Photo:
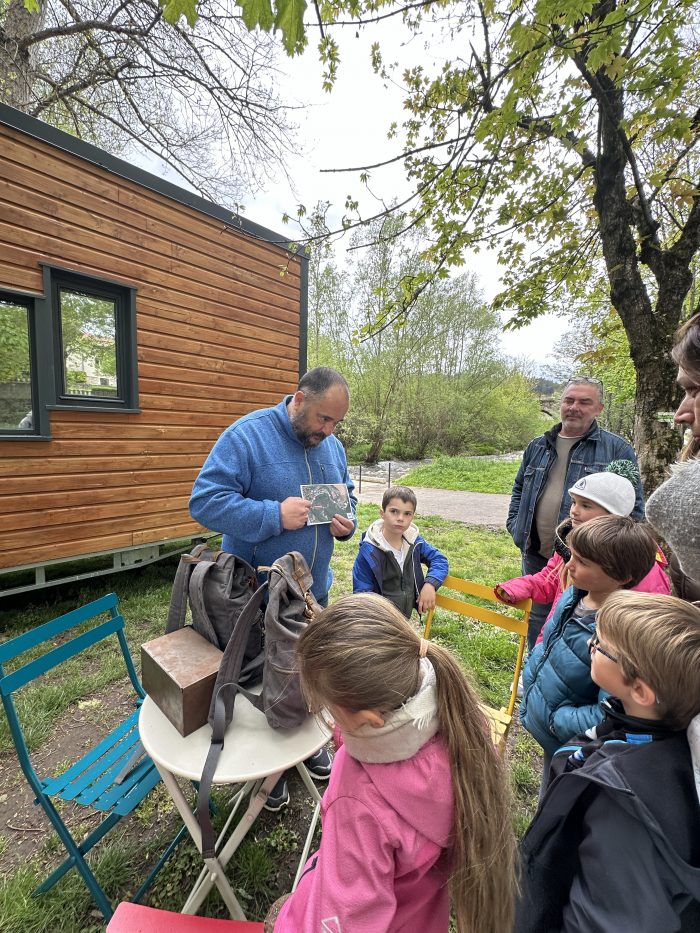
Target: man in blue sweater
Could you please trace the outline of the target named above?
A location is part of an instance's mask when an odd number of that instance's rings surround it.
[[[190,504],[191,517],[209,529],[223,533],[223,549],[248,561],[253,567],[266,566],[293,549],[304,555],[314,578],[313,592],[320,605],[326,605],[332,580],[330,564],[335,539],[346,540],[355,532],[356,520],[337,514],[329,524],[306,525],[312,502],[301,497],[301,485],[335,483],[346,484],[354,513],[357,502],[343,447],[332,433],[345,416],[349,406],[349,388],[343,375],[329,368],[319,367],[307,372],[300,380],[297,391],[272,408],[261,409],[244,416],[223,432],[206,460],[193,488]],[[325,749],[306,764],[316,779],[328,779],[331,761]],[[268,809],[280,809],[290,801],[284,778],[269,796]]]

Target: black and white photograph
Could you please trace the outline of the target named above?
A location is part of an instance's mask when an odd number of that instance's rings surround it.
[[[344,484],[310,484],[301,486],[301,496],[312,503],[307,522],[308,525],[313,525],[330,523],[337,514],[353,519],[353,515],[347,488]]]

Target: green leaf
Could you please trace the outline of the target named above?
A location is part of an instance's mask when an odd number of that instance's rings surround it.
[[[307,40],[305,35],[303,19],[307,5],[306,0],[279,0],[274,26],[282,31],[284,49],[290,57],[302,52],[306,45]]]
[[[275,20],[272,8],[269,0],[237,0],[238,4],[241,8],[243,21],[246,27],[251,31],[258,27],[266,32],[270,32],[275,24]]]
[[[165,20],[173,25],[178,23],[180,18],[184,16],[189,26],[194,27],[198,18],[196,7],[196,0],[158,0],[164,15]],[[34,0],[29,0],[29,2],[34,2]]]

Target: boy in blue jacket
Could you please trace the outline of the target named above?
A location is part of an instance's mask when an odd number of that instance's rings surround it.
[[[520,709],[520,722],[544,749],[544,789],[552,755],[572,736],[582,732],[600,722],[603,716],[599,702],[605,695],[592,680],[589,641],[595,635],[596,615],[611,593],[636,586],[650,570],[655,561],[656,545],[645,527],[629,518],[611,515],[593,519],[572,530],[567,540],[572,554],[566,568],[572,586],[564,592],[543,631],[543,640],[531,652],[523,673],[524,691]]]
[[[402,486],[393,486],[386,490],[383,496],[380,516],[362,536],[358,554],[353,565],[353,592],[375,592],[387,598],[409,619],[414,608],[421,614],[434,608],[437,590],[448,574],[447,558],[420,535],[413,519],[417,505],[416,496],[412,489]],[[428,568],[424,576],[422,564]]]

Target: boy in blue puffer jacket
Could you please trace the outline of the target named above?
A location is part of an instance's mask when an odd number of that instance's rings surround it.
[[[394,604],[409,619],[414,608],[420,613],[426,612],[435,607],[436,592],[448,574],[447,557],[421,537],[413,520],[417,504],[416,494],[409,487],[393,486],[386,490],[383,496],[380,516],[362,536],[358,554],[353,565],[353,593],[372,592],[382,595]],[[428,567],[425,575],[421,565]]]
[[[593,519],[572,530],[567,540],[572,554],[566,568],[573,585],[565,591],[543,631],[543,640],[530,653],[523,675],[523,695],[520,711],[520,721],[544,749],[544,788],[547,780],[551,757],[564,742],[598,723],[603,717],[598,703],[605,695],[592,680],[589,643],[595,632],[596,613],[611,593],[637,585],[651,569],[655,560],[656,546],[646,527],[626,517],[612,515]]]

